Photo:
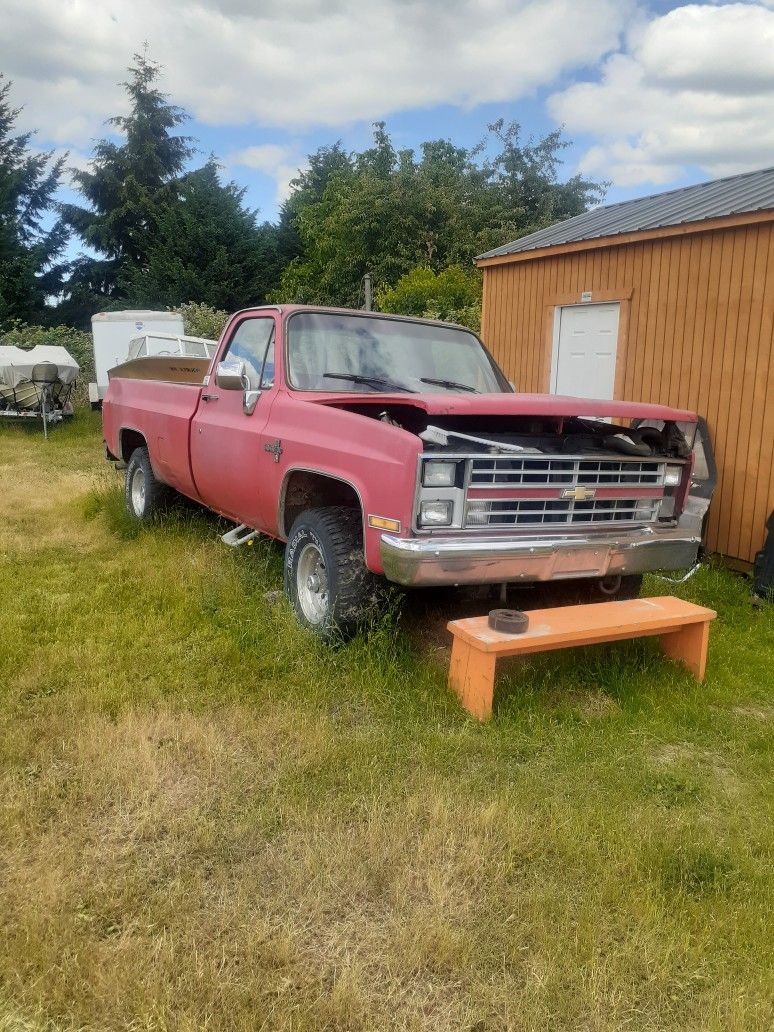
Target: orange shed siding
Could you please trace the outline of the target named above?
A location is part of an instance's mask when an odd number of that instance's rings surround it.
[[[763,543],[765,522],[774,503],[774,220],[746,225],[496,264],[484,268],[482,337],[520,391],[548,391],[555,307],[580,302],[581,291],[591,291],[593,301],[620,300],[621,312],[616,372],[616,397],[689,408],[706,417],[712,433],[720,477],[709,520],[708,545],[713,550],[749,562]]]

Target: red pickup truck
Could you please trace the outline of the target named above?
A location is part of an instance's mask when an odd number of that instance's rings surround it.
[[[242,311],[229,320],[213,359],[147,357],[113,368],[102,412],[108,458],[125,465],[126,505],[137,520],[151,518],[172,490],[195,500],[240,525],[223,539],[237,545],[258,531],[285,542],[285,589],[300,621],[323,635],[350,631],[375,602],[380,577],[404,586],[494,584],[573,579],[588,599],[636,595],[643,571],[688,568],[696,561],[709,494],[706,454],[695,465],[696,414],[655,405],[517,393],[472,331],[460,326],[381,314],[300,306],[275,306]]]

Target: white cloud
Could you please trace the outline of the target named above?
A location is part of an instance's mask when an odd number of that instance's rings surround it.
[[[762,3],[684,6],[638,26],[630,33],[627,50],[609,56],[602,65],[600,82],[578,83],[550,97],[548,107],[552,116],[566,125],[571,133],[590,133],[599,141],[586,152],[579,165],[582,171],[612,179],[617,185],[661,184],[677,178],[686,166],[697,166],[713,176],[774,164],[774,12],[771,0],[766,7]]]
[[[102,121],[125,105],[119,82],[132,55],[147,39],[151,56],[165,66],[165,89],[197,118],[213,125],[254,123],[274,127],[334,126],[443,102],[468,107],[484,102],[513,100],[551,82],[563,73],[595,64],[615,47],[634,0],[438,0],[198,0],[112,0],[108,5],[94,0],[0,0],[0,65],[15,82],[14,96],[25,105],[24,124],[39,128],[44,139],[64,144],[82,144],[102,132]]]
[[[640,0],[363,0],[112,0],[0,0],[0,67],[14,82],[13,101],[25,105],[21,127],[40,129],[39,143],[86,152],[90,141],[105,132],[104,119],[127,108],[120,82],[133,55],[147,39],[150,56],[164,65],[164,89],[196,118],[208,124],[284,129],[296,133],[313,126],[334,128],[442,103],[469,108],[481,103],[514,101],[569,75],[596,76],[595,81],[577,82],[549,98],[548,113],[573,134],[589,134],[593,141],[580,163],[581,170],[623,185],[664,184],[680,176],[687,166],[699,166],[710,176],[774,163],[774,0],[693,3],[656,15]],[[226,165],[251,167],[275,179],[279,201],[299,168],[299,151],[279,144],[263,144],[226,155]]]
[[[248,147],[231,153],[225,157],[224,164],[228,167],[245,167],[261,171],[276,181],[276,201],[279,206],[290,195],[290,183],[298,174],[304,163],[291,148],[276,144],[263,144]]]

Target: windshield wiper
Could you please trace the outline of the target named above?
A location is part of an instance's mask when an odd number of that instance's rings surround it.
[[[421,377],[420,381],[424,383],[435,385],[452,389],[457,389],[475,393],[479,393],[477,389],[469,385],[449,380]]]
[[[387,390],[392,390],[409,393],[417,393],[405,385],[377,377],[351,373],[337,373],[329,372],[324,374],[322,378],[330,378],[349,381],[384,388]]]

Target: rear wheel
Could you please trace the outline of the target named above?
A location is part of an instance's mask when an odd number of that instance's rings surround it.
[[[128,512],[137,520],[146,521],[162,510],[168,501],[170,493],[169,488],[156,478],[152,469],[147,448],[143,447],[134,450],[127,465],[125,476],[125,501]]]
[[[292,526],[286,547],[284,570],[285,591],[300,622],[323,638],[346,637],[354,633],[378,597],[378,580],[366,567],[363,546],[361,514],[358,510],[342,507],[325,507],[310,510],[299,515]]]

